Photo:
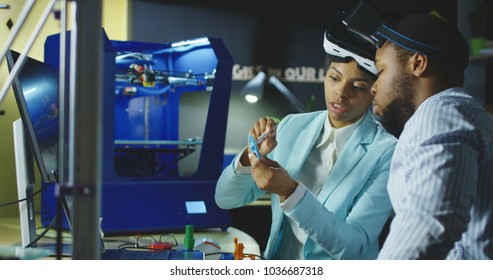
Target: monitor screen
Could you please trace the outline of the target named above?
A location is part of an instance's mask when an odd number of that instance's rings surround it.
[[[30,148],[33,153],[44,182],[55,182],[58,164],[58,118],[59,114],[58,101],[59,76],[58,70],[46,64],[29,57],[28,56],[21,70],[16,78],[13,82],[13,90],[28,140]],[[10,72],[20,54],[11,50],[7,54],[7,61]]]

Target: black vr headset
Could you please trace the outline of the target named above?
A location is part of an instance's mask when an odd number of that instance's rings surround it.
[[[364,0],[360,0],[347,15],[343,21],[349,31],[363,39],[371,43],[377,48],[379,48],[388,40],[410,51],[426,55],[436,60],[450,64],[456,64],[457,59],[453,55],[448,52],[431,46],[412,39],[392,29],[382,18],[376,9],[368,2]],[[464,65],[456,65],[461,67]]]
[[[375,49],[372,44],[358,38],[349,32],[343,22],[343,20],[347,15],[343,12],[334,17],[328,25],[325,32],[323,46],[330,59],[336,62],[344,61],[349,57],[354,59],[357,63],[359,68],[372,77],[376,78],[377,70],[374,63]]]

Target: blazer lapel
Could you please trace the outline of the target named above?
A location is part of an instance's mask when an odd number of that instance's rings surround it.
[[[363,158],[366,153],[366,149],[364,145],[373,142],[374,130],[376,126],[375,122],[373,122],[373,117],[369,111],[354,132],[349,141],[342,152],[339,156],[328,179],[318,197],[318,200],[324,203],[336,188],[347,176],[358,162]]]
[[[297,177],[309,153],[315,142],[318,138],[324,125],[325,119],[327,116],[326,110],[325,113],[320,114],[300,132],[300,136],[296,138],[296,142],[294,143],[293,148],[296,156],[291,157],[285,168],[290,174],[293,178]]]
[[[296,156],[290,156],[288,161],[285,166],[285,168],[293,178],[297,177],[303,164],[316,140],[317,140],[324,125],[325,119],[327,116],[327,111],[326,111],[315,116],[315,118],[307,124],[303,130],[299,132],[299,134],[292,146],[294,151],[290,153]],[[272,234],[269,238],[268,247],[265,252],[270,255],[274,249],[278,234],[280,234],[281,228],[283,222],[284,214],[283,210],[279,206],[279,200],[276,194],[271,194],[272,219],[271,232],[276,233],[275,239]]]

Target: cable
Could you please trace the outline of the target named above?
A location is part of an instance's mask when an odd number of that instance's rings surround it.
[[[22,199],[14,201],[1,204],[0,203],[0,208],[3,207],[8,206],[13,204],[17,204],[21,202],[25,201],[29,198],[28,197]],[[33,198],[38,194],[43,191],[51,185],[46,185],[39,190],[33,193],[33,194],[30,198]]]
[[[46,235],[46,233],[54,227],[56,221],[57,215],[56,215],[42,233],[41,233],[30,243],[25,246],[27,248],[34,246],[38,241]]]
[[[55,216],[50,223],[45,229],[42,233],[41,233],[33,240],[28,244],[24,247],[27,248],[32,247],[42,238],[46,235],[46,233],[54,227],[56,220],[58,215],[55,215]],[[43,186],[42,185],[41,189],[35,192],[30,196],[22,199],[6,203],[0,204],[0,208],[3,207],[11,205],[20,203],[21,202],[26,201],[29,199],[27,198],[32,199],[37,195],[46,189],[51,185],[47,184]]]

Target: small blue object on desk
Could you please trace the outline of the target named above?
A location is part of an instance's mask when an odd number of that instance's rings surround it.
[[[205,256],[203,252],[196,250],[181,250],[179,251],[174,251],[170,252],[169,259],[170,260],[205,260]]]
[[[221,253],[220,260],[234,260],[234,256],[233,253],[223,253],[222,255]]]
[[[185,230],[184,246],[184,250],[174,251],[173,250],[170,254],[170,260],[204,260],[205,256],[203,252],[196,250],[194,250],[195,245],[194,230],[194,226],[192,225],[186,225]]]

